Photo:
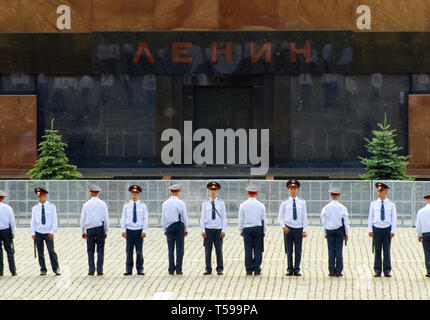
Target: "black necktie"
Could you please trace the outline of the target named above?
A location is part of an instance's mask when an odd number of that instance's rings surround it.
[[[137,216],[136,203],[134,203],[133,212],[133,223],[136,223],[137,221]]]
[[[385,219],[385,210],[383,200],[381,200],[381,221],[384,221]]]
[[[297,220],[297,211],[295,199],[293,199],[293,219],[296,220]]]
[[[46,224],[45,209],[43,203],[42,205],[42,216],[41,221],[44,226]]]
[[[215,210],[215,207],[214,200],[212,200],[211,204],[212,202],[212,220],[215,220],[216,217],[215,212],[216,214]]]

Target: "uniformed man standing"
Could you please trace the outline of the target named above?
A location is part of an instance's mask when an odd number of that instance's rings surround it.
[[[16,269],[14,260],[14,256],[13,239],[16,233],[16,225],[14,215],[12,208],[8,205],[3,203],[4,198],[8,195],[2,190],[0,190],[0,276],[3,276],[4,265],[3,262],[3,257],[2,242],[7,255],[8,263],[10,272],[12,276],[17,276]]]
[[[327,240],[329,257],[328,265],[330,277],[341,277],[343,269],[343,258],[342,253],[343,245],[343,241],[345,238],[345,244],[348,240],[349,226],[347,208],[339,202],[341,192],[340,188],[335,187],[331,187],[329,191],[332,201],[323,207],[321,213],[321,220],[324,232],[324,235]]]
[[[57,230],[58,224],[56,206],[47,200],[48,191],[42,188],[36,188],[34,191],[37,196],[39,203],[32,208],[31,229],[31,233],[32,239],[34,239],[36,243],[38,258],[41,272],[40,275],[45,276],[47,271],[44,256],[44,242],[46,243],[53,272],[57,275],[61,275],[57,255],[54,249],[54,235]]]
[[[389,187],[383,183],[379,182],[375,184],[378,194],[378,199],[372,202],[369,209],[368,228],[369,236],[373,238],[375,252],[374,263],[374,277],[381,277],[381,273],[384,272],[385,277],[391,277],[391,263],[390,252],[391,240],[394,236],[396,231],[396,224],[397,216],[395,204],[387,198],[387,194]],[[381,256],[383,250],[383,261]]]
[[[97,275],[103,275],[104,251],[105,241],[106,240],[109,227],[108,209],[106,203],[98,197],[99,192],[102,192],[101,188],[95,185],[91,185],[89,188],[90,199],[84,203],[82,210],[80,224],[83,239],[86,239],[87,247],[89,270],[88,275],[94,275],[96,268],[94,260],[95,250],[97,244]]]
[[[288,266],[286,276],[301,276],[300,267],[302,252],[302,244],[303,240],[307,235],[306,231],[307,229],[307,215],[306,202],[298,197],[297,196],[298,190],[300,187],[300,182],[294,178],[285,183],[290,195],[288,199],[284,200],[280,205],[278,219],[284,234],[284,239],[285,251],[287,255]],[[294,264],[293,261],[293,251],[294,253]]]
[[[142,188],[137,185],[133,185],[128,188],[132,200],[123,205],[121,228],[122,230],[122,237],[126,238],[126,252],[127,256],[126,261],[126,271],[123,275],[132,275],[133,263],[133,253],[135,247],[136,249],[136,267],[138,275],[144,275],[143,268],[144,261],[142,252],[143,246],[143,240],[146,236],[148,220],[148,212],[146,204],[139,200],[140,193],[142,192]]]
[[[245,266],[247,275],[260,275],[261,273],[262,254],[264,249],[263,245],[264,238],[266,231],[266,212],[264,204],[256,199],[258,191],[257,186],[250,185],[245,189],[248,193],[248,199],[239,205],[238,222],[240,234],[244,239],[245,255]]]
[[[222,250],[223,238],[225,237],[226,219],[226,209],[224,201],[217,197],[218,191],[222,186],[218,183],[213,181],[208,183],[207,186],[211,197],[202,203],[201,222],[201,226],[202,236],[204,239],[206,270],[203,274],[209,276],[212,272],[211,260],[212,248],[214,245],[217,259],[217,265],[216,270],[218,275],[223,275],[223,255]]]
[[[184,237],[188,235],[188,225],[187,208],[185,203],[179,199],[180,191],[182,186],[180,184],[176,184],[169,187],[171,196],[171,197],[162,203],[162,225],[164,232],[164,234],[167,238],[169,264],[168,271],[170,275],[174,275],[175,270],[177,275],[182,275],[182,267],[184,251]],[[174,255],[175,247],[176,245],[176,264]]]
[[[416,232],[419,242],[422,242],[424,252],[425,260],[425,264],[427,272],[425,276],[430,278],[430,194],[424,195],[424,198],[426,203],[425,207],[421,208],[417,213],[416,224]]]

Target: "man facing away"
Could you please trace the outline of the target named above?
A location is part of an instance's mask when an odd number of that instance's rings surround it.
[[[176,184],[169,187],[170,193],[170,198],[163,202],[162,207],[162,226],[164,231],[164,235],[167,237],[169,265],[168,272],[171,276],[176,272],[177,275],[182,275],[182,268],[184,252],[184,237],[188,235],[188,225],[187,206],[179,197],[182,185]],[[176,246],[176,264],[174,253]]]
[[[103,273],[104,253],[105,240],[107,236],[109,225],[108,209],[106,203],[98,197],[99,192],[102,192],[101,188],[96,185],[89,185],[89,191],[90,199],[83,204],[80,223],[81,228],[82,238],[86,239],[89,269],[88,275],[93,276],[96,270],[94,258],[97,245],[97,275],[102,277]]]

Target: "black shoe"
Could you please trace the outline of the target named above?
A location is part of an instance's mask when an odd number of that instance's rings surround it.
[[[176,275],[183,275],[183,273],[181,272],[176,272]]]
[[[246,275],[252,275],[252,272],[247,272]]]
[[[392,276],[389,274],[384,274],[384,276],[388,278]]]
[[[286,276],[292,276],[295,274],[292,272],[288,272],[287,271]]]
[[[143,272],[139,272],[136,274],[141,275],[145,275],[145,273]]]
[[[122,275],[127,276],[132,275],[132,273],[126,272]]]
[[[98,275],[96,276],[103,276],[103,273],[101,272],[96,274]]]
[[[48,273],[46,271],[42,271],[40,274],[42,276],[44,276]]]
[[[426,274],[425,277],[430,277],[430,274]]]
[[[207,271],[202,274],[204,275],[211,275],[211,272],[207,272]]]
[[[334,276],[339,277],[343,277],[343,274],[337,274]]]
[[[223,272],[217,272],[218,275],[223,275]]]
[[[253,273],[255,274],[253,275],[257,276],[261,275],[261,272],[257,272],[259,271]]]
[[[17,273],[15,272],[10,274],[13,276],[17,276]],[[1,275],[3,275],[2,273]]]
[[[301,273],[299,272],[294,272],[294,276],[301,276]]]
[[[88,272],[89,277],[90,276],[93,276],[94,274],[94,272]]]
[[[0,276],[4,276],[3,273],[0,273]]]
[[[374,277],[381,277],[381,274],[380,273],[376,273],[375,275],[374,273]]]
[[[329,277],[334,277],[337,276],[333,273],[329,273]]]
[[[169,272],[169,275],[174,275],[174,273],[173,272]]]
[[[62,274],[58,271],[56,272],[55,273],[56,276],[60,276]]]

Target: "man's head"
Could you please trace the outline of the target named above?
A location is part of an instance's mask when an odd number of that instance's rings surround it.
[[[253,185],[248,185],[250,186],[247,186],[245,190],[247,191],[248,195],[249,198],[253,198],[257,197],[258,191],[258,187]]]
[[[378,181],[375,185],[375,186],[377,190],[378,196],[380,200],[385,200],[389,188],[386,184],[379,182]]]
[[[133,185],[129,187],[130,196],[132,200],[132,201],[136,202],[139,198],[141,191],[142,193],[142,188],[140,186],[136,185]]]
[[[218,191],[221,187],[222,186],[218,183],[214,181],[207,183],[207,187],[209,191],[210,197],[211,199],[215,199],[217,197],[218,193]]]
[[[2,202],[7,195],[3,190],[0,190],[0,202]]]
[[[177,196],[177,198],[180,194],[180,193],[182,186],[179,184],[175,184],[169,187],[170,193],[173,196]]]
[[[44,203],[46,202],[47,198],[48,191],[42,188],[38,187],[39,188],[35,188],[34,191],[37,197],[39,202],[43,204]]]
[[[330,187],[329,190],[330,198],[331,196],[332,200],[339,200],[340,198],[341,193],[341,189],[337,187]]]
[[[298,180],[294,179],[289,179],[291,180],[287,181],[286,185],[288,189],[289,193],[292,198],[296,198],[298,191],[298,190],[300,187],[300,183]]]
[[[100,187],[94,184],[93,184],[89,186],[89,191],[90,197],[97,197],[102,190]]]

